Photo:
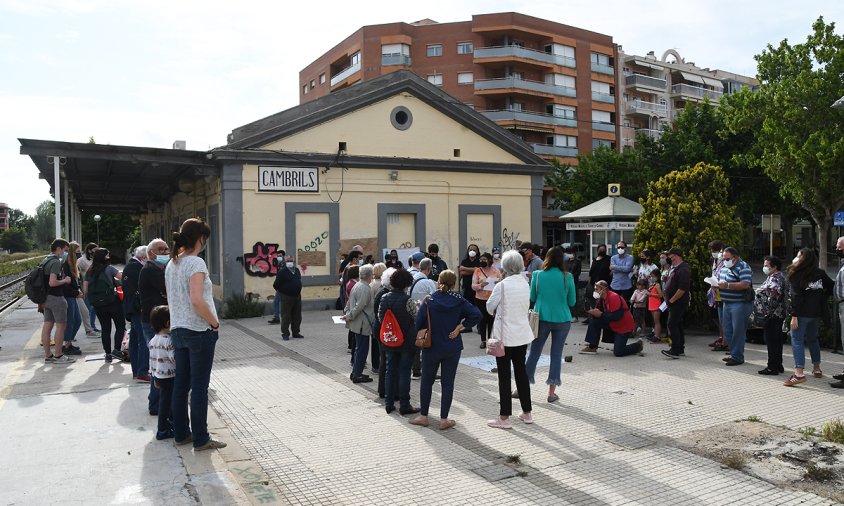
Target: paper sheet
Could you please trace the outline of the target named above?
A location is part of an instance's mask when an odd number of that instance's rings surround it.
[[[338,324],[344,325],[346,322],[341,315],[334,315],[336,316],[332,316],[333,323]]]
[[[664,301],[660,304],[659,309],[661,312],[665,312],[668,308],[668,304]]]
[[[717,288],[719,284],[719,280],[716,278],[711,276],[709,277],[704,278],[704,282],[708,283],[711,286]]]
[[[484,290],[489,291],[493,291],[496,283],[497,282],[493,279],[489,279],[487,284],[488,285],[484,286]]]

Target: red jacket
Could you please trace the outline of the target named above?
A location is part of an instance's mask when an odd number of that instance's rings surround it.
[[[600,317],[606,320],[611,330],[616,333],[621,334],[625,334],[633,332],[635,328],[635,323],[626,303],[623,298],[613,291],[608,290],[606,299],[599,300],[596,307],[604,313]]]

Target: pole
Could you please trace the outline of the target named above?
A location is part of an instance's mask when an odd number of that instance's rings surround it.
[[[53,156],[54,174],[55,220],[55,238],[61,237],[61,231],[60,210],[61,206],[60,191],[60,171],[59,167],[60,163],[59,156]]]
[[[69,199],[68,186],[66,183],[63,188],[64,215],[64,235],[61,237],[66,237],[68,241],[72,241],[71,233],[71,229],[69,219],[69,208],[70,210]]]
[[[770,216],[769,227],[769,255],[773,257],[773,216],[772,214],[768,216]]]

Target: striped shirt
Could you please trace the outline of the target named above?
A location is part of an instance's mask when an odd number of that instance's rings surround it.
[[[175,365],[174,348],[169,334],[156,334],[151,340],[149,346],[149,371],[154,378],[160,379],[175,378]]]
[[[752,271],[750,265],[742,260],[739,260],[738,264],[730,268],[724,266],[720,269],[718,279],[725,282],[730,283],[747,282],[749,286],[752,286]],[[744,290],[734,290],[725,288],[720,290],[720,295],[721,301],[726,303],[737,302],[745,302],[744,297]]]

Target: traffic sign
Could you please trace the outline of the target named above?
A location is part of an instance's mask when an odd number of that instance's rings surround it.
[[[844,210],[840,210],[835,212],[834,217],[834,221],[833,225],[836,226],[844,226]]]

